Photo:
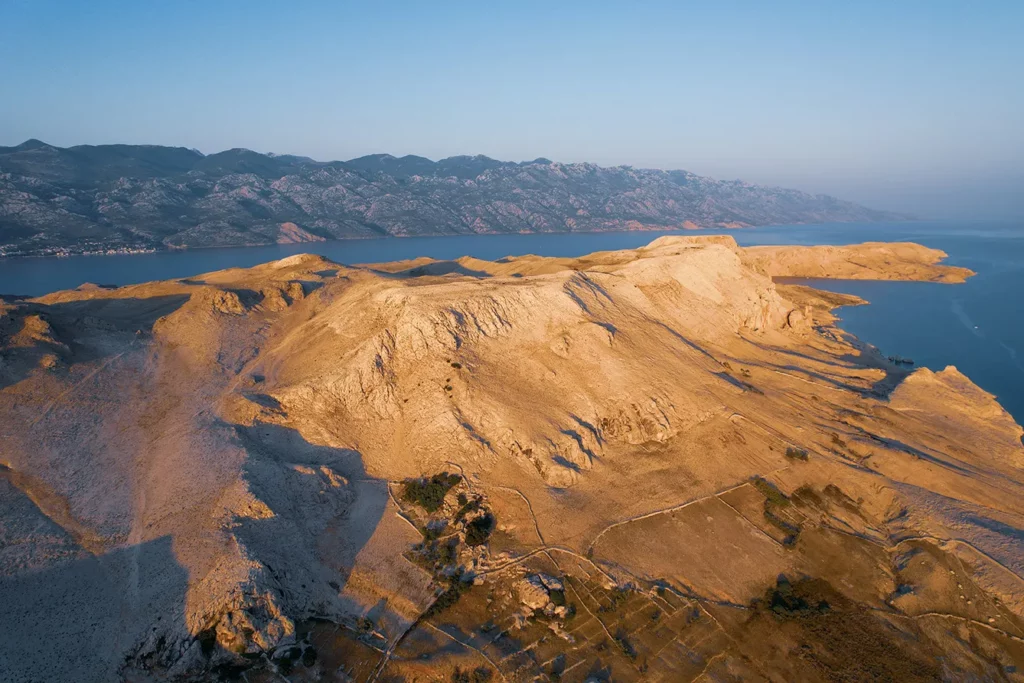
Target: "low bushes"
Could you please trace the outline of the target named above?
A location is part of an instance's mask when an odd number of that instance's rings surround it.
[[[429,478],[409,479],[404,484],[403,499],[411,503],[417,504],[429,512],[434,512],[440,508],[448,491],[460,482],[462,478],[458,475],[444,472],[433,475]]]

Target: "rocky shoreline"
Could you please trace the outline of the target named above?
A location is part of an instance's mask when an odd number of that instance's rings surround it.
[[[0,480],[0,592],[0,657],[11,680],[193,680],[245,674],[249,681],[436,677],[455,680],[691,678],[700,675],[807,680],[875,675],[903,680],[999,675],[1024,662],[1022,430],[988,393],[951,367],[939,373],[894,362],[835,327],[831,309],[861,300],[771,279],[815,272],[957,283],[971,272],[941,264],[942,253],[915,245],[741,248],[729,237],[661,237],[646,247],[570,258],[427,259],[349,268],[309,254],[175,281],[67,291],[0,305],[0,407],[4,473]]]

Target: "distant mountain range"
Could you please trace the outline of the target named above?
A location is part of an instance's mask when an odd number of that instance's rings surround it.
[[[498,233],[567,232],[732,227],[773,224],[897,220],[906,216],[873,210],[828,196],[703,177],[687,172],[600,166],[588,163],[563,164],[544,159],[520,163],[499,161],[483,156],[458,156],[435,161],[416,156],[371,155],[347,161],[320,162],[301,156],[263,154],[240,148],[209,155],[188,148],[147,145],[83,145],[61,149],[34,139],[14,147],[0,147],[0,256],[146,251],[190,247],[233,246],[350,238]]]

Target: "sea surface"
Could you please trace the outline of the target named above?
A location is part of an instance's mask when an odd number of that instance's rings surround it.
[[[922,283],[815,280],[818,288],[858,295],[872,304],[840,309],[841,327],[890,355],[899,355],[936,370],[953,365],[995,396],[1019,423],[1024,423],[1024,223],[921,222],[779,226],[727,231],[742,245],[777,244],[848,244],[869,241],[913,241],[948,252],[947,263],[971,268],[979,274],[960,285]],[[0,260],[0,294],[38,295],[87,283],[118,285],[184,277],[231,267],[246,267],[298,253],[313,252],[345,264],[371,263],[427,256],[445,260],[465,255],[491,260],[512,255],[578,256],[595,251],[639,247],[664,234],[712,234],[704,231],[668,233],[647,232],[458,236],[337,241],[274,246],[194,250],[135,255],[83,256]]]

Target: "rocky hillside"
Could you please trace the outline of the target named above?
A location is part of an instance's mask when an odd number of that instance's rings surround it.
[[[32,139],[16,147],[0,147],[0,256],[147,250],[371,237],[481,233],[559,232],[728,227],[773,224],[890,220],[900,217],[829,197],[732,181],[719,181],[685,172],[555,163],[544,159],[521,163],[503,162],[481,156],[459,156],[438,161],[412,156],[373,155],[344,162],[319,162],[303,157],[261,154],[240,148],[209,155],[183,148],[119,145],[56,147]]]
[[[249,681],[849,681],[1020,680],[1024,653],[1024,432],[997,402],[954,368],[938,372],[893,363],[835,329],[829,307],[857,303],[853,297],[776,284],[765,273],[805,267],[808,257],[746,252],[728,237],[665,237],[644,248],[565,259],[526,256],[490,262],[467,258],[348,267],[309,255],[177,280],[112,289],[90,286],[0,305],[0,666],[4,681],[158,681],[243,679]],[[934,253],[903,247],[887,254],[872,244],[822,256],[880,269],[888,259],[903,276],[948,282],[968,274],[933,263]]]

